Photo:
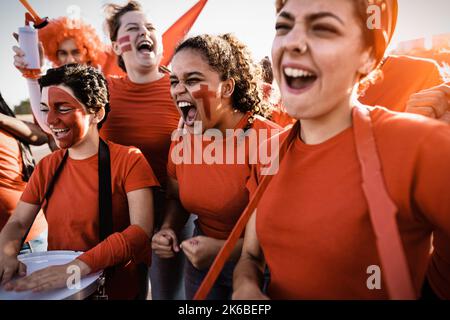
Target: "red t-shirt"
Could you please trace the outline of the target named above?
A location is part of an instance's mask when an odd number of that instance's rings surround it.
[[[44,202],[43,209],[48,222],[48,250],[61,250],[86,251],[99,244],[99,232],[98,165],[98,156],[97,154],[86,159],[76,160],[69,157],[54,185],[53,191],[48,202]],[[150,167],[140,151],[136,148],[123,146],[109,142],[111,167],[113,222],[113,232],[120,232],[127,228],[130,224],[127,195],[131,191],[159,185]],[[43,200],[45,193],[57,167],[63,158],[64,150],[59,150],[40,160],[20,200],[32,204],[40,204]],[[136,298],[138,292],[139,280],[136,267],[133,262],[117,267],[113,278],[107,287],[112,287],[110,297],[114,299]]]
[[[176,165],[171,156],[176,145],[183,142],[173,142],[172,144],[167,167],[169,176],[177,180],[179,185],[179,194],[182,205],[187,211],[197,215],[200,228],[206,236],[218,239],[226,239],[249,201],[249,197],[246,184],[250,174],[251,167],[249,163],[249,143],[234,143],[232,150],[234,155],[245,155],[239,165],[236,158],[233,164],[227,164],[226,157],[226,151],[223,152],[223,164],[216,163],[212,164],[194,164],[194,153],[192,151],[191,164],[183,163]],[[252,128],[257,131],[267,129],[268,137],[276,131],[271,129],[281,129],[276,124],[260,117],[255,117]],[[202,154],[213,143],[208,141],[198,141]],[[248,114],[238,124],[234,129],[242,129],[247,125]],[[232,136],[219,140],[221,146],[234,141]],[[192,148],[194,150],[194,139],[189,135]]]
[[[428,59],[418,58],[406,56],[389,56],[382,68],[383,75],[381,79],[377,80],[375,84],[369,86],[366,92],[359,100],[364,104],[374,106],[374,105],[383,106],[393,111],[404,112],[406,108],[406,104],[412,94],[417,93],[423,90],[442,84],[443,80],[439,71],[439,67],[435,61]]]
[[[258,205],[256,217],[256,232],[271,273],[269,297],[277,299],[388,299],[385,283],[381,284],[381,290],[368,290],[366,283],[369,277],[366,269],[372,265],[381,266],[367,204],[361,185],[362,181],[361,169],[356,152],[353,130],[349,128],[319,145],[307,145],[297,138],[287,152],[278,172],[269,185]],[[448,193],[450,186],[450,126],[418,116],[393,113],[381,108],[375,108],[371,113],[375,138],[387,190],[398,209],[398,224],[415,289],[420,292],[429,261],[430,239],[433,230],[437,230],[447,237],[447,241],[442,237],[435,244],[432,260],[436,267],[428,276],[432,287],[441,297],[450,298],[450,204]],[[258,183],[259,178],[255,169],[247,185],[253,193]],[[282,132],[280,140],[285,139],[289,131]]]
[[[22,168],[23,167],[22,158],[20,147],[16,139],[12,135],[5,131],[0,129],[0,231],[5,226],[10,216],[13,212],[26,186],[26,182],[23,181]],[[27,237],[26,241],[31,240],[46,230],[47,224],[41,211],[36,218],[34,223]]]
[[[21,151],[18,143],[16,139],[11,134],[4,130],[0,129],[0,141],[1,145],[0,150],[0,187],[18,191],[22,192],[25,188],[26,184],[23,180],[22,171],[22,160]]]
[[[135,146],[140,149],[151,166],[159,182],[164,186],[167,175],[166,171],[167,157],[170,146],[172,132],[177,128],[180,116],[170,95],[170,85],[169,78],[166,74],[162,79],[146,84],[137,84],[130,81],[128,77],[118,78],[108,77],[111,110],[100,132],[102,138],[119,144]]]
[[[23,180],[22,171],[22,160],[20,148],[18,142],[12,135],[5,131],[0,129],[0,230],[3,228],[16,206],[21,194],[25,188],[26,184]]]

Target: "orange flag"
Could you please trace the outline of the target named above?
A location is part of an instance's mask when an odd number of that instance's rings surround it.
[[[186,35],[189,31],[199,15],[206,4],[207,0],[200,0],[171,26],[168,30],[166,30],[162,36],[163,47],[164,49],[164,54],[161,63],[161,65],[167,66],[170,62],[174,53],[175,48],[178,44]]]

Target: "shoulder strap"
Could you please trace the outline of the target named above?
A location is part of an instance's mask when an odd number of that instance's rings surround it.
[[[99,187],[98,186],[99,194],[99,229],[100,241],[105,239],[113,233],[112,204],[111,176],[111,172],[110,153],[107,143],[100,139],[99,144],[98,169],[99,181],[98,179]]]
[[[238,220],[231,233],[216,257],[201,285],[195,295],[193,300],[204,300],[213,286],[223,267],[227,260],[228,260],[248,221],[255,210],[261,198],[269,184],[273,176],[274,175],[265,175],[262,179],[250,201]],[[286,154],[289,147],[298,134],[300,125],[301,124],[297,121],[292,128],[288,136],[281,144],[279,153],[275,156],[279,159],[274,159],[274,162],[281,164],[285,154]]]
[[[389,295],[391,299],[416,299],[417,296],[412,283],[408,266],[397,224],[396,217],[397,209],[394,203],[388,194],[382,174],[380,161],[376,146],[369,110],[361,105],[353,108],[353,116],[354,134],[357,152],[362,171],[362,186],[364,194],[368,204],[370,216],[376,238],[377,249],[381,262],[383,274]]]
[[[363,182],[362,186],[364,194],[368,203],[370,216],[377,240],[377,250],[380,257],[387,289],[391,299],[416,299],[416,294],[411,279],[396,220],[397,209],[387,192],[381,170],[380,162],[375,143],[369,111],[363,106],[353,108],[354,131],[357,154],[361,165]],[[204,300],[209,292],[243,231],[251,215],[256,208],[261,197],[271,180],[273,176],[269,175],[263,178],[254,195],[233,229],[229,237],[215,259],[194,298],[196,300]],[[288,148],[298,133],[299,127],[298,120],[287,138],[280,147],[279,160],[280,165]]]

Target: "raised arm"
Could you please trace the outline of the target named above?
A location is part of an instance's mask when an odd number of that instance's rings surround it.
[[[18,139],[25,143],[38,146],[48,142],[48,137],[39,126],[33,123],[25,121],[9,116],[0,113],[0,128],[4,129],[10,133]]]

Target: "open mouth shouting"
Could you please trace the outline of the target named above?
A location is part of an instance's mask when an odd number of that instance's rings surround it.
[[[195,104],[184,100],[182,101],[178,101],[177,104],[178,108],[181,110],[185,124],[190,127],[193,127],[196,119],[197,118],[198,110]]]
[[[138,42],[136,46],[138,52],[143,55],[146,56],[148,56],[152,58],[155,57],[154,47],[154,43],[150,40],[143,40],[139,42]]]
[[[283,67],[283,74],[286,81],[288,87],[298,93],[304,92],[313,86],[318,77],[313,71],[298,67]]]

